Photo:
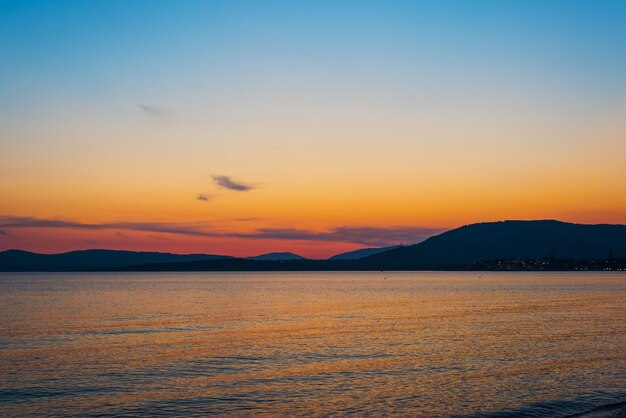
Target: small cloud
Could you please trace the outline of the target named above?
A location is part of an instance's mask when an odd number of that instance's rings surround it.
[[[152,116],[161,120],[165,120],[170,118],[171,112],[167,109],[159,106],[143,104],[138,104],[139,108],[148,115]]]
[[[0,236],[11,236],[10,234],[3,230],[0,230]]]
[[[213,175],[213,179],[216,184],[221,187],[227,189],[235,191],[248,191],[252,190],[256,188],[255,186],[231,179],[229,176]]]
[[[195,199],[199,201],[202,201],[207,202],[212,199],[212,196],[210,196],[206,194],[198,194]]]

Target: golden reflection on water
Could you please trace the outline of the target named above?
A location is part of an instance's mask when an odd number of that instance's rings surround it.
[[[465,273],[396,272],[356,273],[266,273],[0,274],[0,313],[4,321],[0,333],[0,415],[78,414],[143,415],[169,414],[200,415],[215,413],[258,415],[390,414],[436,416],[498,412],[546,402],[565,411],[626,402],[626,274],[612,273]],[[583,406],[562,401],[584,399]]]

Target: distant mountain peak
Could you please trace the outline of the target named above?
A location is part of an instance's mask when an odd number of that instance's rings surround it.
[[[264,260],[279,261],[302,260],[306,260],[306,258],[294,253],[290,252],[273,252],[250,257],[246,257],[251,260]]]
[[[332,256],[327,260],[356,260],[360,259],[376,254],[383,252],[392,250],[400,247],[400,245],[394,245],[394,246],[371,248],[363,248],[351,251],[338,254]]]

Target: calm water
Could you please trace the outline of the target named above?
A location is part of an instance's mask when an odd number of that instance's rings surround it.
[[[341,273],[218,273],[0,274],[0,416],[36,415],[204,415],[217,413],[238,415],[281,414],[301,415],[508,416],[626,416],[626,274],[616,273]]]

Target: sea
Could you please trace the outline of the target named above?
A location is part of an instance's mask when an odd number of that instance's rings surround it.
[[[151,273],[0,273],[0,417],[35,416],[285,416],[536,417],[626,417],[626,272],[357,272]]]

